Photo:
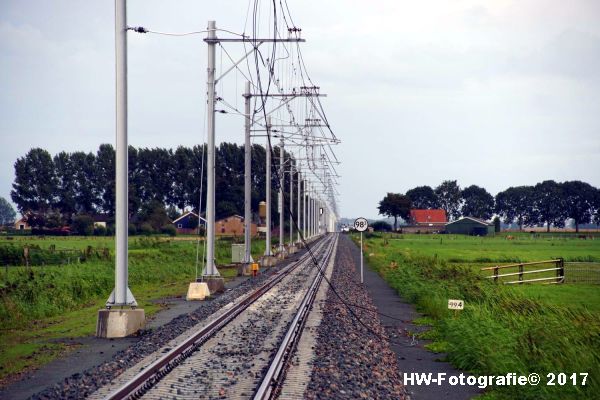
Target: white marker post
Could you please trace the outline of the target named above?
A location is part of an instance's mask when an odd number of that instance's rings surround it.
[[[361,285],[364,281],[363,266],[363,232],[367,230],[368,228],[368,222],[365,218],[359,217],[361,218],[357,218],[354,222],[354,229],[360,232],[360,268],[360,279]]]

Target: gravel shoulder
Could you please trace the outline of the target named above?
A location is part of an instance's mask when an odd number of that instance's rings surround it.
[[[356,283],[355,267],[350,246],[354,246],[345,235],[340,235],[334,268],[331,281],[335,289],[335,293],[330,287],[323,308],[323,318],[317,332],[316,359],[314,363],[311,379],[305,396],[309,399],[406,399],[395,355],[390,348],[386,339],[386,332],[376,316],[374,303],[368,293]],[[360,304],[360,308],[352,308],[355,314],[368,328],[357,322],[342,301],[352,304]]]
[[[364,263],[364,285],[378,312],[386,315],[379,315],[379,319],[386,332],[387,336],[393,341],[389,344],[395,355],[395,360],[401,374],[414,372],[421,373],[447,373],[446,377],[462,373],[470,375],[453,367],[450,363],[439,361],[445,358],[445,354],[434,353],[423,347],[431,341],[416,338],[413,334],[422,332],[429,328],[419,325],[414,325],[412,321],[422,316],[415,309],[413,305],[405,301],[374,271],[370,268],[365,258]],[[428,386],[424,385],[406,385],[406,390],[411,399],[420,400],[427,400],[442,399],[457,400],[470,399],[483,392],[479,388],[468,386],[451,386],[446,382],[441,385],[433,384]],[[340,242],[350,254],[355,269],[354,273],[358,280],[360,270],[360,249],[345,235],[341,235]]]

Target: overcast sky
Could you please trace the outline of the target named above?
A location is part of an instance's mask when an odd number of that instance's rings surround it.
[[[304,38],[303,54],[313,81],[329,96],[323,101],[331,125],[342,144],[335,150],[340,161],[340,215],[377,217],[376,203],[389,191],[402,192],[419,185],[435,186],[445,179],[457,179],[462,188],[476,183],[494,194],[510,186],[532,184],[547,179],[582,180],[600,187],[600,0],[444,1],[288,0],[292,15]],[[9,199],[14,175],[13,163],[32,147],[42,147],[54,154],[62,150],[96,151],[100,143],[114,143],[114,5],[112,1],[3,1],[0,5],[0,196]],[[192,146],[202,140],[206,62],[206,47],[201,36],[176,38],[129,33],[129,136],[133,146],[160,147]],[[239,32],[244,29],[248,1],[128,1],[128,23],[162,31],[181,32],[205,29],[207,20],[214,19],[219,27]],[[217,141],[243,142],[243,120],[233,115],[218,116]],[[242,82],[232,77],[226,84],[241,94]]]

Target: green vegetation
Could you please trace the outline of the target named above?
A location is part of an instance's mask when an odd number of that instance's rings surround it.
[[[106,259],[92,257],[80,263],[26,267],[8,267],[1,270],[0,289],[0,383],[11,375],[49,361],[69,348],[59,339],[80,337],[94,334],[97,310],[103,307],[114,285],[114,238],[100,237],[54,237],[50,238],[16,237],[12,240],[0,239],[0,254],[4,248],[21,248],[25,245],[37,246],[46,253],[52,245],[57,251],[64,250],[108,249],[110,256]],[[161,298],[185,295],[189,282],[195,278],[196,241],[194,237],[139,237],[130,239],[129,264],[129,282],[136,299],[148,316],[159,310],[161,306],[154,301]],[[228,264],[231,260],[231,249],[232,239],[217,240],[216,257],[219,264]],[[253,241],[252,254],[257,259],[264,250],[264,241]],[[219,269],[226,279],[236,275],[237,270],[231,267]],[[200,242],[200,258],[204,248]]]
[[[425,322],[433,324],[433,329],[423,336],[434,340],[429,349],[448,353],[448,358],[456,367],[478,374],[497,375],[511,372],[524,373],[537,372],[544,378],[548,372],[559,373],[590,372],[586,386],[539,386],[495,387],[487,390],[483,397],[492,399],[536,399],[597,398],[600,388],[600,287],[590,285],[527,285],[518,287],[495,284],[482,278],[479,268],[489,263],[500,264],[515,261],[534,261],[563,256],[567,260],[600,261],[600,241],[544,237],[532,238],[523,234],[510,241],[503,236],[484,238],[443,235],[376,235],[369,235],[365,245],[365,254],[370,265],[407,300],[417,305],[418,309],[426,315]],[[447,309],[447,301],[452,298],[465,300],[465,309],[455,314]]]

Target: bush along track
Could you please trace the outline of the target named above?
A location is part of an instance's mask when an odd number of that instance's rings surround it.
[[[406,300],[416,305],[419,310],[428,316],[434,328],[426,333],[428,339],[434,339],[430,349],[447,353],[448,360],[458,368],[479,375],[502,375],[510,372],[525,374],[534,372],[540,374],[542,381],[538,386],[498,386],[488,388],[482,398],[497,399],[587,399],[598,398],[600,391],[600,317],[583,308],[570,308],[566,306],[546,304],[526,297],[514,288],[487,282],[467,267],[451,265],[436,257],[401,254],[390,249],[384,240],[374,238],[365,241],[365,254],[369,264]],[[582,387],[580,379],[575,386],[568,379],[565,385],[546,386],[546,374],[565,372],[569,377],[573,373],[589,373],[586,385]],[[455,314],[447,309],[448,299],[465,299],[465,310]]]

